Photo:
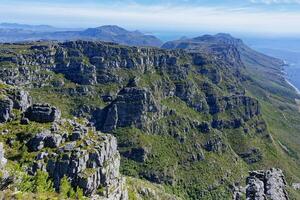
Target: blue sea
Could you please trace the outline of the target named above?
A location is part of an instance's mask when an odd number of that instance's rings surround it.
[[[300,50],[299,52],[286,50],[281,50],[275,49],[277,50],[271,49],[258,49],[259,51],[271,56],[282,59],[283,60],[289,65],[285,66],[285,73],[286,71],[288,81],[300,90]]]
[[[300,39],[298,38],[281,38],[275,39],[277,38],[271,40],[265,39],[266,40],[261,39],[257,40],[246,40],[246,43],[254,49],[267,55],[281,59],[285,61],[288,65],[284,69],[287,75],[287,80],[292,84],[299,90],[300,90]]]

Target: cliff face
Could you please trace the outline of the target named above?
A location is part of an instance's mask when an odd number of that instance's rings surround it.
[[[265,97],[277,102],[286,98],[271,92],[274,87],[268,78],[265,85],[260,82],[260,78],[250,76],[257,68],[248,66],[250,62],[245,62],[246,55],[252,59],[253,54],[241,53],[242,41],[233,39],[226,35],[221,35],[216,38],[208,36],[197,38],[193,48],[181,48],[182,44],[171,45],[166,48],[180,48],[174,50],[167,50],[155,48],[127,47],[112,43],[79,41],[62,43],[48,42],[1,45],[0,79],[4,82],[11,85],[23,86],[32,96],[34,104],[30,103],[24,92],[18,96],[23,96],[18,108],[14,98],[5,95],[0,100],[0,119],[7,124],[13,123],[15,110],[24,107],[20,112],[25,114],[20,121],[25,127],[29,124],[36,123],[46,126],[51,122],[55,127],[40,130],[22,140],[30,154],[39,154],[38,160],[30,160],[34,163],[29,170],[33,175],[40,170],[47,171],[54,182],[54,186],[58,191],[60,180],[65,176],[69,179],[72,186],[82,188],[86,195],[122,196],[123,179],[119,174],[120,156],[121,160],[120,172],[128,176],[137,177],[172,188],[173,192],[184,199],[197,199],[201,198],[222,199],[232,197],[230,186],[234,182],[244,183],[248,168],[274,166],[287,169],[284,163],[277,164],[276,160],[285,158],[276,140],[278,135],[267,115],[275,111],[267,110],[269,105],[265,101]],[[89,124],[97,130],[73,120],[73,115],[88,120]],[[133,191],[140,191],[139,186],[132,184]],[[103,135],[97,131],[101,131],[115,136]],[[275,133],[275,140],[272,136],[270,129]],[[293,173],[296,165],[292,160]],[[273,72],[279,70],[277,63]],[[268,59],[264,57],[264,62],[268,64]],[[116,193],[107,192],[115,189]],[[65,134],[63,126],[68,129]],[[287,89],[286,93],[293,93]]]
[[[84,195],[97,199],[126,200],[128,197],[125,178],[121,176],[119,171],[120,161],[120,155],[117,149],[117,141],[115,137],[98,132],[93,127],[87,126],[87,122],[79,122],[75,120],[60,118],[60,112],[57,108],[47,104],[32,104],[30,95],[22,90],[1,84],[1,93],[4,103],[9,102],[7,107],[3,106],[2,113],[3,119],[1,129],[7,127],[1,137],[1,140],[8,138],[5,145],[0,142],[0,168],[2,173],[1,191],[9,189],[22,190],[23,188],[9,180],[14,179],[16,183],[29,181],[22,176],[17,176],[13,171],[10,165],[6,167],[7,159],[5,158],[3,145],[10,152],[23,146],[23,152],[17,153],[18,158],[9,162],[16,162],[25,169],[24,173],[34,177],[41,171],[47,172],[53,183],[53,187],[57,192],[61,192],[62,179],[66,177],[72,187],[76,190],[82,189]]]

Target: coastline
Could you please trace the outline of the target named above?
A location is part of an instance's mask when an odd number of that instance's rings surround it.
[[[285,80],[290,86],[294,88],[297,94],[300,95],[300,90],[288,80],[285,78]],[[300,112],[300,99],[297,99],[296,97],[295,101],[298,106],[298,112]]]
[[[300,90],[287,79],[285,77],[285,81],[293,88],[295,88],[293,89],[297,92],[296,93],[300,95]]]

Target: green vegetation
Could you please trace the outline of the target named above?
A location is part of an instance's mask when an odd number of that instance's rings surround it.
[[[66,79],[65,75],[55,73],[50,70],[36,70],[36,74],[48,77],[43,84],[27,87],[35,102],[49,103],[59,108],[63,112],[63,117],[71,118],[74,113],[84,106],[90,107],[92,111],[107,106],[110,102],[104,102],[101,96],[109,94],[115,98],[121,88],[126,86],[130,78],[136,77],[140,79],[138,86],[148,89],[162,108],[160,115],[148,123],[145,128],[127,127],[119,127],[112,133],[117,137],[121,156],[121,173],[128,176],[127,181],[130,199],[134,200],[140,198],[139,194],[144,186],[151,192],[142,199],[152,199],[154,194],[158,195],[163,199],[170,199],[174,196],[184,199],[232,199],[231,185],[238,181],[243,187],[249,170],[265,169],[275,167],[283,169],[289,185],[295,182],[300,182],[300,173],[299,169],[300,159],[300,116],[294,99],[299,97],[284,81],[280,75],[278,64],[274,63],[274,69],[267,68],[247,59],[242,54],[246,67],[237,68],[226,63],[216,61],[207,54],[202,55],[207,64],[197,66],[193,65],[192,58],[183,53],[177,60],[177,66],[164,66],[156,67],[149,66],[145,70],[142,65],[138,65],[134,68],[116,67],[104,75],[111,76],[117,80],[101,84],[89,85],[80,85]],[[14,110],[15,119],[5,124],[0,125],[0,133],[7,129],[9,134],[0,136],[0,142],[5,144],[6,154],[11,170],[21,174],[23,182],[16,187],[22,192],[19,198],[35,193],[42,195],[52,195],[54,199],[83,198],[83,193],[81,189],[74,191],[66,176],[61,180],[60,194],[55,193],[52,189],[52,184],[46,173],[38,172],[36,176],[29,176],[21,172],[32,163],[36,155],[28,151],[24,142],[31,136],[42,130],[50,128],[51,124],[39,124],[32,122],[28,125],[20,125],[21,114]],[[234,95],[240,96],[245,94],[258,100],[260,104],[262,114],[243,121],[243,126],[215,129],[206,132],[201,130],[197,125],[205,122],[209,123],[214,119],[229,121],[243,118],[248,106],[244,105],[230,109],[230,105],[226,105],[225,111],[210,114],[208,106],[203,104],[203,111],[197,111],[197,107],[211,97],[215,98]],[[262,158],[253,163],[246,163],[239,155],[253,148],[258,149]],[[205,150],[206,142],[218,137],[226,148],[222,150],[211,151]],[[19,53],[29,55],[33,53],[29,45],[12,45],[7,48]],[[129,47],[110,45],[117,52],[128,50],[128,54],[133,61],[140,57],[137,53],[133,53]],[[91,58],[85,55],[68,59],[90,66]],[[300,192],[294,190],[289,186],[288,190],[291,199],[300,199]],[[13,68],[17,67],[10,62],[1,62],[1,67]],[[107,59],[115,61],[123,60],[121,56],[114,55]],[[94,169],[86,169],[84,176],[95,173]],[[143,155],[130,155],[135,150],[141,150]],[[64,123],[64,131],[71,132],[69,125]],[[265,63],[271,62],[259,57],[258,61]],[[91,118],[91,113],[83,113],[83,117]],[[10,146],[6,145],[8,140],[15,140]],[[99,187],[97,193],[104,193],[103,188]],[[28,66],[32,71],[38,66]],[[89,147],[84,147],[89,152],[94,151]],[[88,133],[88,137],[93,139],[93,134]],[[0,90],[7,86],[0,84]],[[146,113],[149,119],[152,113]],[[14,55],[4,55],[8,58]],[[98,73],[105,73],[98,69]],[[159,56],[165,56],[160,52]],[[82,144],[78,142],[77,147]]]

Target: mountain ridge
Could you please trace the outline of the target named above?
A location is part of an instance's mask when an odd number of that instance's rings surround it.
[[[0,41],[5,42],[17,42],[28,41],[49,40],[47,41],[55,40],[59,41],[84,40],[89,40],[93,41],[100,40],[110,42],[114,42],[119,43],[124,45],[135,46],[151,46],[160,47],[162,43],[159,39],[154,36],[150,35],[146,35],[138,31],[129,31],[125,29],[115,25],[107,25],[94,28],[90,28],[83,30],[60,30],[54,27],[47,26],[45,30],[44,25],[40,26],[23,25],[15,24],[9,24],[2,27],[0,25]],[[47,31],[47,29],[51,29],[51,31]]]
[[[188,49],[189,45],[176,49],[164,49],[148,47],[132,47],[109,42],[91,41],[41,42],[6,44],[0,45],[0,79],[7,84],[27,89],[34,101],[48,103],[61,110],[63,118],[85,119],[98,130],[114,135],[118,141],[118,151],[121,156],[120,171],[123,175],[146,180],[157,185],[170,193],[183,199],[231,199],[240,196],[246,197],[274,195],[287,199],[287,192],[291,199],[299,198],[299,191],[293,189],[291,184],[300,182],[298,133],[300,119],[294,99],[297,94],[285,81],[281,74],[282,62],[252,51],[247,47],[233,41],[226,35],[215,36],[197,37],[198,43],[192,44],[192,51]],[[0,137],[4,144],[8,161],[23,166],[29,166],[38,161],[25,147],[24,152],[29,153],[16,156],[18,149],[6,143],[6,135]],[[20,118],[4,114],[7,121],[1,128],[10,130],[12,137],[17,139],[15,145],[30,144],[42,135],[33,135],[29,138],[20,138],[23,129],[14,129],[12,124],[19,128]],[[154,198],[153,192],[143,192],[142,186],[145,182],[132,181],[139,185],[129,185],[129,197],[133,199],[142,195]],[[103,194],[103,188],[94,189],[103,182],[91,178],[91,190],[96,193]],[[78,187],[77,175],[66,173],[67,177]],[[73,138],[87,142],[75,133],[70,133],[69,141]],[[44,165],[38,165],[42,170],[46,163],[48,156],[40,160]],[[270,194],[269,186],[280,192]],[[85,176],[90,177],[93,171],[88,170]],[[4,99],[4,105],[12,103]],[[93,162],[97,169],[102,167]],[[55,166],[61,166],[59,159]],[[33,124],[29,113],[29,123]],[[84,151],[85,144],[79,149]],[[41,151],[48,150],[41,147]]]

